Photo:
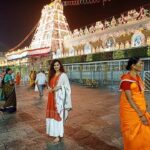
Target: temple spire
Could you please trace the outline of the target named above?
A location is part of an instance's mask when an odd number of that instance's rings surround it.
[[[60,50],[62,50],[62,44],[64,40],[64,36],[69,34],[70,33],[68,24],[66,18],[63,13],[63,6],[61,2],[61,0],[56,0],[45,6],[44,7],[42,11],[41,17],[39,21],[39,24],[34,35],[30,47],[31,45],[31,49],[34,49],[48,47],[50,48],[50,50],[55,52],[59,49]]]

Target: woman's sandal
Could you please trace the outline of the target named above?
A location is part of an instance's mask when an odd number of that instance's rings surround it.
[[[57,144],[61,142],[61,138],[60,137],[56,137],[52,142],[53,144]]]

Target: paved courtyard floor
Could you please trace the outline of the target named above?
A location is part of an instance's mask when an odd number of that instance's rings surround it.
[[[119,101],[118,94],[104,89],[94,89],[88,88],[72,84],[72,95],[73,109],[70,114],[69,118],[66,123],[65,128],[65,132],[64,141],[57,145],[51,144],[52,138],[48,137],[45,133],[45,112],[47,100],[47,90],[45,89],[43,98],[40,100],[38,93],[35,92],[27,86],[20,86],[16,88],[18,107],[17,113],[12,114],[0,113],[0,150],[117,150],[122,149],[122,140],[120,132],[119,117]]]

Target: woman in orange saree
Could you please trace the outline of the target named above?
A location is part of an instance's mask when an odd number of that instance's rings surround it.
[[[143,65],[142,61],[137,57],[133,57],[129,59],[126,69],[130,71],[122,76],[121,79],[120,88],[121,92],[120,101],[120,113],[121,129],[123,137],[124,146],[124,150],[150,150],[150,116],[146,109],[146,102],[144,94],[144,85],[139,73],[142,69]]]
[[[50,136],[54,137],[54,143],[60,142],[63,137],[64,133],[64,122],[68,115],[68,111],[72,108],[71,101],[71,91],[69,81],[67,76],[64,72],[64,69],[60,61],[58,60],[53,60],[50,67],[50,73],[48,90],[49,90],[47,107],[46,114],[46,133]]]
[[[29,77],[30,77],[29,81],[30,87],[34,87],[35,85],[36,73],[36,71],[31,71]]]
[[[20,85],[21,76],[20,76],[19,72],[17,72],[16,79],[16,85]]]

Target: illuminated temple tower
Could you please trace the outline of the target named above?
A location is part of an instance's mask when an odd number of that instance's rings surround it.
[[[31,49],[37,49],[47,47],[49,47],[50,51],[55,52],[59,50],[62,51],[63,49],[63,40],[64,36],[69,34],[69,27],[66,18],[63,13],[63,6],[61,2],[61,0],[56,0],[54,1],[48,5],[44,6],[43,10],[42,11],[41,17],[39,21],[39,23],[36,30],[31,43]]]

